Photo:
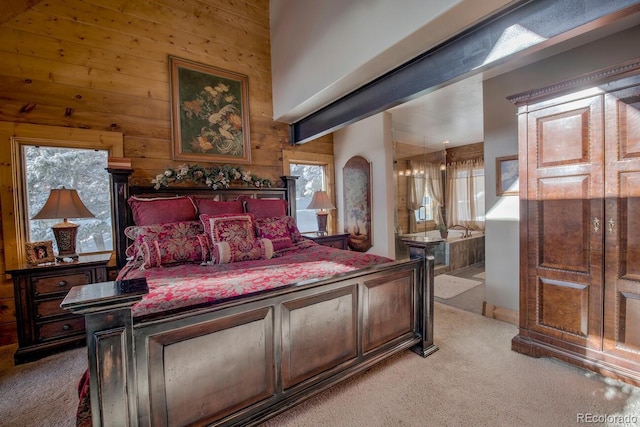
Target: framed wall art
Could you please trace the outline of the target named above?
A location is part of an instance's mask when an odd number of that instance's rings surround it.
[[[344,203],[344,231],[349,234],[348,243],[349,248],[356,251],[365,252],[372,247],[372,230],[371,226],[372,218],[371,185],[371,164],[363,157],[359,156],[355,156],[348,160],[343,169]]]
[[[507,195],[517,195],[519,191],[518,184],[519,186],[519,173],[518,158],[517,154],[512,156],[496,157],[496,196]]]
[[[250,163],[251,152],[250,145],[248,87],[248,76],[175,57],[169,57],[171,96],[172,157],[176,160],[205,161],[219,163]]]
[[[35,265],[46,263],[50,263],[55,261],[55,254],[54,254],[52,241],[47,241],[29,242],[25,244],[27,262],[30,264]]]

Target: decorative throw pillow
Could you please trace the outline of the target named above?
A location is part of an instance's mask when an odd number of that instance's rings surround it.
[[[196,207],[191,198],[184,196],[179,197],[161,198],[149,198],[129,197],[128,202],[132,212],[134,225],[146,225],[184,221],[196,220]]]
[[[254,215],[255,218],[260,218],[282,216],[287,216],[287,202],[283,199],[262,199],[250,198],[245,201],[245,211]]]
[[[156,267],[160,267],[172,264],[181,263],[206,262],[209,258],[208,237],[204,234],[194,236],[190,236],[181,238],[154,240],[146,240],[141,246],[141,250],[143,262],[143,268]]]
[[[221,201],[210,199],[194,197],[193,199],[198,209],[198,214],[218,215],[221,214],[240,214],[244,213],[244,210],[242,201]]]
[[[271,240],[273,244],[274,251],[278,251],[293,246],[293,241],[292,241],[289,229],[289,222],[286,217],[278,216],[280,217],[256,218],[254,224],[257,238],[265,238]]]
[[[286,216],[282,218],[282,221],[286,223],[289,233],[291,239],[294,244],[298,243],[304,240],[297,226],[296,220],[290,216]]]
[[[252,243],[255,239],[255,234],[253,226],[253,217],[249,214],[221,215],[212,215],[202,214],[200,218],[206,232],[211,239],[212,244],[225,241],[230,242],[247,242]]]
[[[133,226],[127,227],[124,231],[125,236],[132,240],[133,243],[127,248],[126,255],[130,257],[137,258],[141,256],[140,251],[140,246],[147,241],[173,239],[177,239],[196,236],[204,232],[201,221],[181,221],[171,223],[161,224],[157,224],[142,226]]]
[[[223,241],[215,243],[213,249],[213,259],[219,264],[262,259],[269,259],[273,257],[274,249],[271,241],[267,239],[257,239],[252,242],[232,241]]]

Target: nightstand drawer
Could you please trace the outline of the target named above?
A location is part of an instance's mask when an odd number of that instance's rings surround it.
[[[339,249],[347,249],[343,239],[339,239],[337,240],[328,240],[322,243],[322,245]]]
[[[33,278],[35,293],[36,296],[59,292],[68,292],[72,287],[76,286],[85,285],[91,283],[90,271],[86,271],[86,272],[55,276]]]
[[[36,322],[37,320],[59,315],[67,315],[70,313],[68,311],[61,308],[60,305],[64,298],[58,298],[60,299],[48,300],[40,301],[36,302]]]
[[[84,333],[85,329],[85,324],[84,317],[81,316],[52,322],[44,323],[37,325],[38,331],[38,338],[43,341],[46,340],[55,339]]]

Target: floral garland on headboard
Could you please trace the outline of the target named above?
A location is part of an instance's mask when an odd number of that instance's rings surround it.
[[[259,177],[249,171],[245,171],[238,167],[233,167],[229,165],[215,166],[208,168],[202,167],[198,165],[190,165],[185,164],[178,166],[177,170],[168,167],[162,174],[158,174],[151,182],[156,190],[162,187],[167,187],[171,184],[179,182],[191,182],[197,184],[204,184],[214,190],[225,188],[229,188],[232,182],[236,181],[244,185],[251,185],[255,187],[271,187],[272,184],[270,180]]]

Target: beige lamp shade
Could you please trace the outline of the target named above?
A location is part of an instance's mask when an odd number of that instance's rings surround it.
[[[335,207],[331,202],[326,191],[316,191],[314,194],[310,203],[307,207],[307,209],[315,209],[320,211],[316,213],[317,217],[318,233],[320,235],[327,235],[327,218],[328,214],[325,210],[331,209],[335,209]]]
[[[324,210],[331,209],[335,209],[335,206],[331,202],[326,191],[316,191],[313,195],[312,199],[310,203],[307,207],[307,209]]]
[[[66,257],[76,261],[79,257],[76,251],[76,242],[78,225],[67,221],[67,218],[91,218],[95,217],[82,202],[75,189],[67,189],[63,187],[59,189],[52,189],[48,199],[43,207],[32,219],[36,220],[49,219],[63,219],[63,222],[56,224],[52,228],[58,249],[57,261],[63,261]]]
[[[48,199],[43,207],[32,219],[38,220],[41,219],[55,219],[78,218],[91,218],[95,217],[83,203],[75,189],[67,189],[63,187],[59,189],[52,189]]]

